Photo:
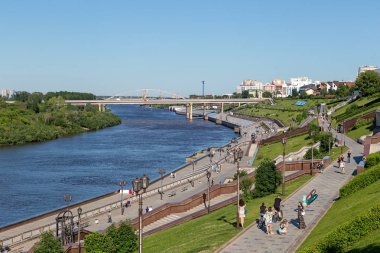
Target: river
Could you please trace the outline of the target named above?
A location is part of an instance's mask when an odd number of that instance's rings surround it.
[[[146,173],[151,179],[159,178],[158,169],[162,168],[169,172],[184,164],[185,157],[210,146],[221,146],[236,136],[231,129],[200,119],[195,119],[190,122],[183,117],[169,111],[135,106],[117,105],[109,106],[113,112],[121,117],[123,123],[114,127],[37,144],[32,144],[0,148],[0,227],[65,206],[63,195],[69,193],[73,195],[73,203],[99,196],[117,190],[119,180],[124,179],[128,182],[127,188],[131,188],[131,180]]]

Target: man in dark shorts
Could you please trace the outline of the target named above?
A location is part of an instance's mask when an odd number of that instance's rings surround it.
[[[277,195],[277,196],[274,201],[274,205],[273,205],[275,210],[278,212],[280,212],[281,203],[282,199],[281,200],[280,195]]]

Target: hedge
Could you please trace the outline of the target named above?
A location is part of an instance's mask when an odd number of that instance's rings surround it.
[[[380,205],[378,205],[368,210],[367,210],[352,220],[338,227],[322,239],[312,246],[300,251],[302,253],[314,253],[341,252],[345,252],[349,246],[353,245],[356,242],[369,233],[375,230],[380,228]]]
[[[378,152],[376,152],[369,155],[368,156],[366,160],[366,168],[369,168],[374,166],[378,164],[380,164],[380,151]]]
[[[380,179],[380,165],[378,165],[370,169],[365,170],[363,173],[358,175],[354,178],[347,184],[340,189],[340,197],[345,197],[350,195],[363,188],[375,182]]]

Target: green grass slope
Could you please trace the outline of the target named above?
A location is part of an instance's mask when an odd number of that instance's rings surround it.
[[[195,252],[213,252],[242,230],[236,230],[236,205],[230,205],[201,217],[182,224],[158,233],[148,236],[144,238],[143,251],[155,253],[164,252],[172,253],[179,252]],[[263,201],[268,205],[272,205],[276,194],[261,198],[253,199],[246,203],[247,211],[245,226],[247,226],[256,220],[259,216],[259,207]],[[286,195],[288,195],[296,190],[311,178],[311,176],[303,176],[286,184]]]
[[[380,180],[358,191],[351,195],[336,201],[331,208],[314,229],[302,245],[299,250],[301,250],[312,245],[325,237],[330,232],[337,227],[353,219],[364,211],[376,205],[380,204]],[[371,233],[357,242],[352,249],[356,250],[368,246],[365,240],[372,241],[372,243],[379,244],[380,242],[380,236],[375,236]]]

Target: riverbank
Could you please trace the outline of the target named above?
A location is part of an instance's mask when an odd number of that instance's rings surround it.
[[[44,142],[44,141],[57,139],[61,137],[71,136],[90,131],[94,131],[117,125],[121,123],[120,118],[109,111],[103,112],[99,112],[95,107],[91,106],[77,107],[66,105],[58,99],[51,98],[53,104],[46,103],[43,110],[37,112],[19,103],[14,104],[0,103],[0,146],[16,145],[20,144]]]

